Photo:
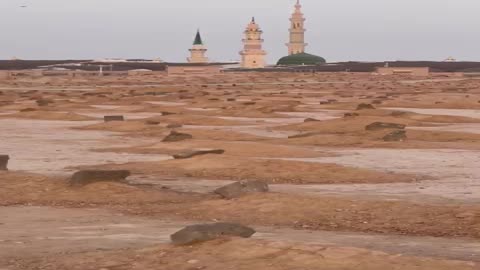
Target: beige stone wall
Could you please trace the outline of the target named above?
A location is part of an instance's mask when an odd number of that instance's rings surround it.
[[[209,66],[167,66],[167,74],[170,75],[179,75],[198,74],[217,74],[221,72],[222,66],[211,65]]]
[[[380,67],[382,68],[377,68],[376,72],[379,74],[384,75],[400,75],[402,74],[416,76],[429,76],[431,70],[427,67]]]

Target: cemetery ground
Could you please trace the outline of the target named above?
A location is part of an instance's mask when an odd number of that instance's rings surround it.
[[[226,73],[221,75],[167,77],[159,75],[117,77],[69,78],[65,77],[21,78],[0,82],[0,180],[0,269],[332,269],[480,269],[480,82],[474,78],[459,78],[452,75],[435,75],[421,80],[416,77],[345,73],[302,74],[292,73]],[[249,238],[227,236],[188,245],[174,245],[169,236],[187,226],[197,224],[219,224],[224,222],[248,226],[256,232]],[[217,190],[233,183],[227,190]]]

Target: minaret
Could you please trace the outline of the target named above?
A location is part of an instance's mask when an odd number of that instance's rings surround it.
[[[245,31],[244,30],[245,37],[242,41],[244,45],[244,49],[240,53],[241,57],[242,55],[241,66],[244,68],[264,68],[266,64],[265,61],[265,55],[267,54],[262,48],[262,44],[264,41],[261,36],[263,32],[255,21],[255,18],[252,18]]]
[[[305,53],[305,48],[308,44],[305,43],[305,34],[306,30],[304,27],[305,18],[301,10],[302,7],[299,0],[297,2],[295,6],[295,10],[290,20],[291,22],[291,26],[289,30],[290,34],[290,41],[286,44],[288,47],[288,51],[289,55],[301,53]]]
[[[207,63],[208,59],[205,55],[205,54],[207,50],[204,45],[199,30],[197,30],[197,33],[191,49],[189,49],[191,56],[187,59],[189,63]]]

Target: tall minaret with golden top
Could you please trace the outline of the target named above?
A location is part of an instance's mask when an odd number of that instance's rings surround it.
[[[306,30],[304,27],[305,20],[304,15],[301,10],[302,7],[299,0],[297,2],[295,6],[295,10],[290,20],[291,21],[291,25],[289,30],[290,34],[290,40],[287,44],[288,50],[289,55],[301,53],[305,53],[305,48],[308,44],[305,41],[305,34]]]
[[[255,21],[255,18],[252,18],[251,22],[249,23],[244,32],[245,38],[242,40],[244,45],[244,49],[240,53],[242,58],[241,63],[241,68],[264,68],[266,64],[265,59],[266,52],[262,49],[262,45],[264,41],[262,37],[263,32]]]

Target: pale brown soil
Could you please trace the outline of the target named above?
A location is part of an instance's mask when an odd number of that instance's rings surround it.
[[[31,219],[32,224],[21,226],[30,219],[21,214],[9,220],[3,238],[10,236],[9,230],[19,237],[12,241],[0,239],[0,269],[155,269],[388,269],[478,269],[478,246],[471,244],[480,238],[480,191],[478,181],[479,170],[475,162],[480,154],[480,80],[435,74],[427,78],[340,73],[311,74],[227,73],[213,76],[170,77],[159,75],[119,77],[65,78],[61,77],[33,79],[26,77],[0,82],[0,154],[10,154],[10,172],[1,172],[0,207],[10,214],[15,206],[39,206],[50,221]],[[152,228],[166,221],[177,222],[169,230],[188,224],[209,221],[231,221],[261,227],[263,237],[248,240],[216,241],[192,247],[175,247],[164,244],[168,235],[165,231],[154,234]],[[68,241],[88,239],[89,231],[79,231],[75,237],[68,237],[68,229],[61,238],[46,240],[40,234],[26,232],[57,222],[58,230],[75,223],[67,212],[74,209],[91,218],[78,219],[79,226],[91,227],[137,218],[138,234],[119,230],[116,234],[93,237],[92,243],[82,242],[81,249]],[[71,188],[65,178],[77,168],[119,168],[132,170],[131,184],[97,183],[81,188]],[[245,180],[268,181],[273,193],[251,195],[228,202],[205,190],[201,183],[208,182],[209,191],[227,180]],[[384,142],[382,138],[392,130],[366,131],[365,126],[374,122],[389,122],[407,125],[407,140],[399,142]],[[225,149],[224,155],[207,155],[184,160],[173,160],[170,156],[187,150],[207,149]],[[171,131],[170,124],[181,124],[177,131],[191,134],[194,139],[162,144],[162,139]],[[124,115],[127,121],[103,123],[104,115]],[[355,110],[359,103],[374,104],[376,110]],[[36,106],[37,99],[53,100],[46,106]],[[324,242],[307,241],[311,232],[313,238],[328,237]],[[86,211],[108,211],[103,214],[89,216]],[[378,239],[363,245],[356,243],[368,238]],[[359,113],[354,117],[343,117],[344,113]],[[283,229],[284,235],[267,233]],[[110,251],[95,249],[96,244]],[[304,122],[307,117],[319,120]],[[42,238],[40,247],[34,246]],[[122,239],[130,244],[119,244]]]
[[[235,239],[231,241],[220,240],[189,247],[175,247],[167,245],[156,246],[144,249],[113,252],[95,252],[65,257],[50,257],[14,262],[14,269],[95,269],[176,269],[180,270],[203,269],[212,269],[216,270],[231,269],[248,270],[252,269],[279,270],[315,269],[336,270],[364,269],[375,270],[393,269],[438,270],[470,270],[479,269],[477,264],[458,261],[439,260],[402,256],[395,256],[380,252],[373,252],[362,249],[298,245],[283,243]]]
[[[423,178],[420,176],[380,172],[372,170],[347,167],[334,164],[322,163],[315,163],[269,159],[237,157],[225,155],[219,156],[204,156],[183,160],[171,160],[160,162],[153,162],[131,163],[115,165],[105,165],[81,167],[87,169],[127,169],[139,174],[165,176],[190,177],[224,180],[261,180],[270,183],[286,183],[305,184],[314,183],[318,184],[349,183],[381,183],[404,182],[415,182]]]
[[[277,226],[285,226],[302,229],[351,231],[451,237],[460,236],[480,238],[480,210],[479,206],[457,205],[442,205],[416,204],[404,202],[392,202],[358,199],[349,199],[333,197],[318,197],[280,194],[270,194],[254,195],[231,201],[221,199],[214,195],[204,195],[192,193],[181,193],[160,189],[153,189],[148,186],[130,186],[112,183],[97,183],[81,188],[69,187],[65,179],[48,179],[42,176],[10,173],[3,173],[2,178],[6,188],[0,190],[0,206],[25,205],[84,207],[105,207],[133,215],[161,217],[170,216],[190,220],[216,220],[240,222],[246,224]]]

